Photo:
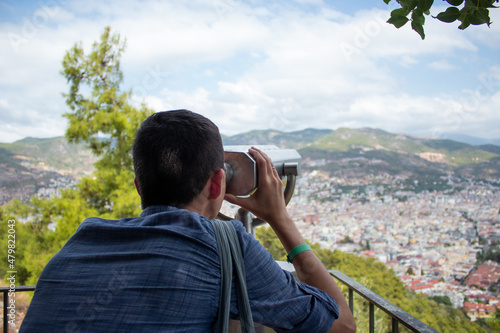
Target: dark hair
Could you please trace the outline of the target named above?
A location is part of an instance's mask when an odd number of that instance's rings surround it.
[[[141,195],[142,209],[154,205],[166,205],[182,207],[191,202],[203,189],[212,172],[224,167],[224,153],[221,137],[217,126],[211,121],[203,116],[187,110],[173,110],[154,113],[144,121],[137,132],[133,148],[133,159],[135,173]]]

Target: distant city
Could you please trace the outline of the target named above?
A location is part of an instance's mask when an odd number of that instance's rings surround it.
[[[500,305],[498,299],[492,295],[499,291],[500,265],[490,260],[474,271],[478,255],[486,252],[490,246],[500,241],[500,183],[468,180],[463,183],[455,183],[449,178],[449,185],[462,190],[448,193],[423,191],[419,193],[395,188],[391,194],[379,185],[372,185],[375,179],[354,179],[331,178],[320,172],[309,172],[298,179],[296,193],[289,204],[289,210],[299,228],[307,239],[329,249],[358,254],[365,257],[373,257],[385,264],[413,291],[431,296],[448,296],[455,307],[464,307],[465,300],[469,300],[469,308],[474,311],[470,304]],[[352,191],[338,193],[338,188],[345,185],[356,186],[368,186],[364,192],[359,192],[353,187]],[[385,179],[378,179],[376,183],[388,185],[397,183],[396,179],[389,177]],[[487,308],[491,313],[496,308]],[[337,199],[332,201],[332,195]]]

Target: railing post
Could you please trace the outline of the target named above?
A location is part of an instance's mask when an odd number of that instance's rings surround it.
[[[8,333],[9,329],[8,328],[9,323],[8,318],[8,311],[7,307],[9,302],[8,296],[8,292],[4,290],[3,295],[3,331],[4,333]]]
[[[374,333],[375,331],[375,323],[374,308],[374,304],[371,302],[369,302],[369,331],[370,333]]]
[[[354,293],[353,289],[349,287],[349,307],[352,314],[354,314],[354,309],[353,311],[354,303]]]
[[[398,320],[396,318],[392,317],[392,333],[399,333]]]

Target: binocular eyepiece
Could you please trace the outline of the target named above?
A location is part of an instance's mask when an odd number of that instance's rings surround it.
[[[226,192],[240,197],[245,197],[251,195],[257,189],[258,183],[258,167],[256,162],[248,152],[251,146],[239,145],[224,146],[224,156],[226,176]],[[290,149],[281,149],[273,145],[253,146],[258,148],[271,158],[273,165],[282,179],[291,175],[298,176],[300,169],[300,163],[301,157],[296,150]]]

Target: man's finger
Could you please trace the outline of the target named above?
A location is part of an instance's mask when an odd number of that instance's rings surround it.
[[[264,152],[259,149],[255,147],[251,147],[252,148],[248,151],[253,156],[257,163],[259,168],[259,173],[261,173],[263,177],[264,176],[268,174],[273,172],[271,168],[273,167],[273,165],[272,161]]]

